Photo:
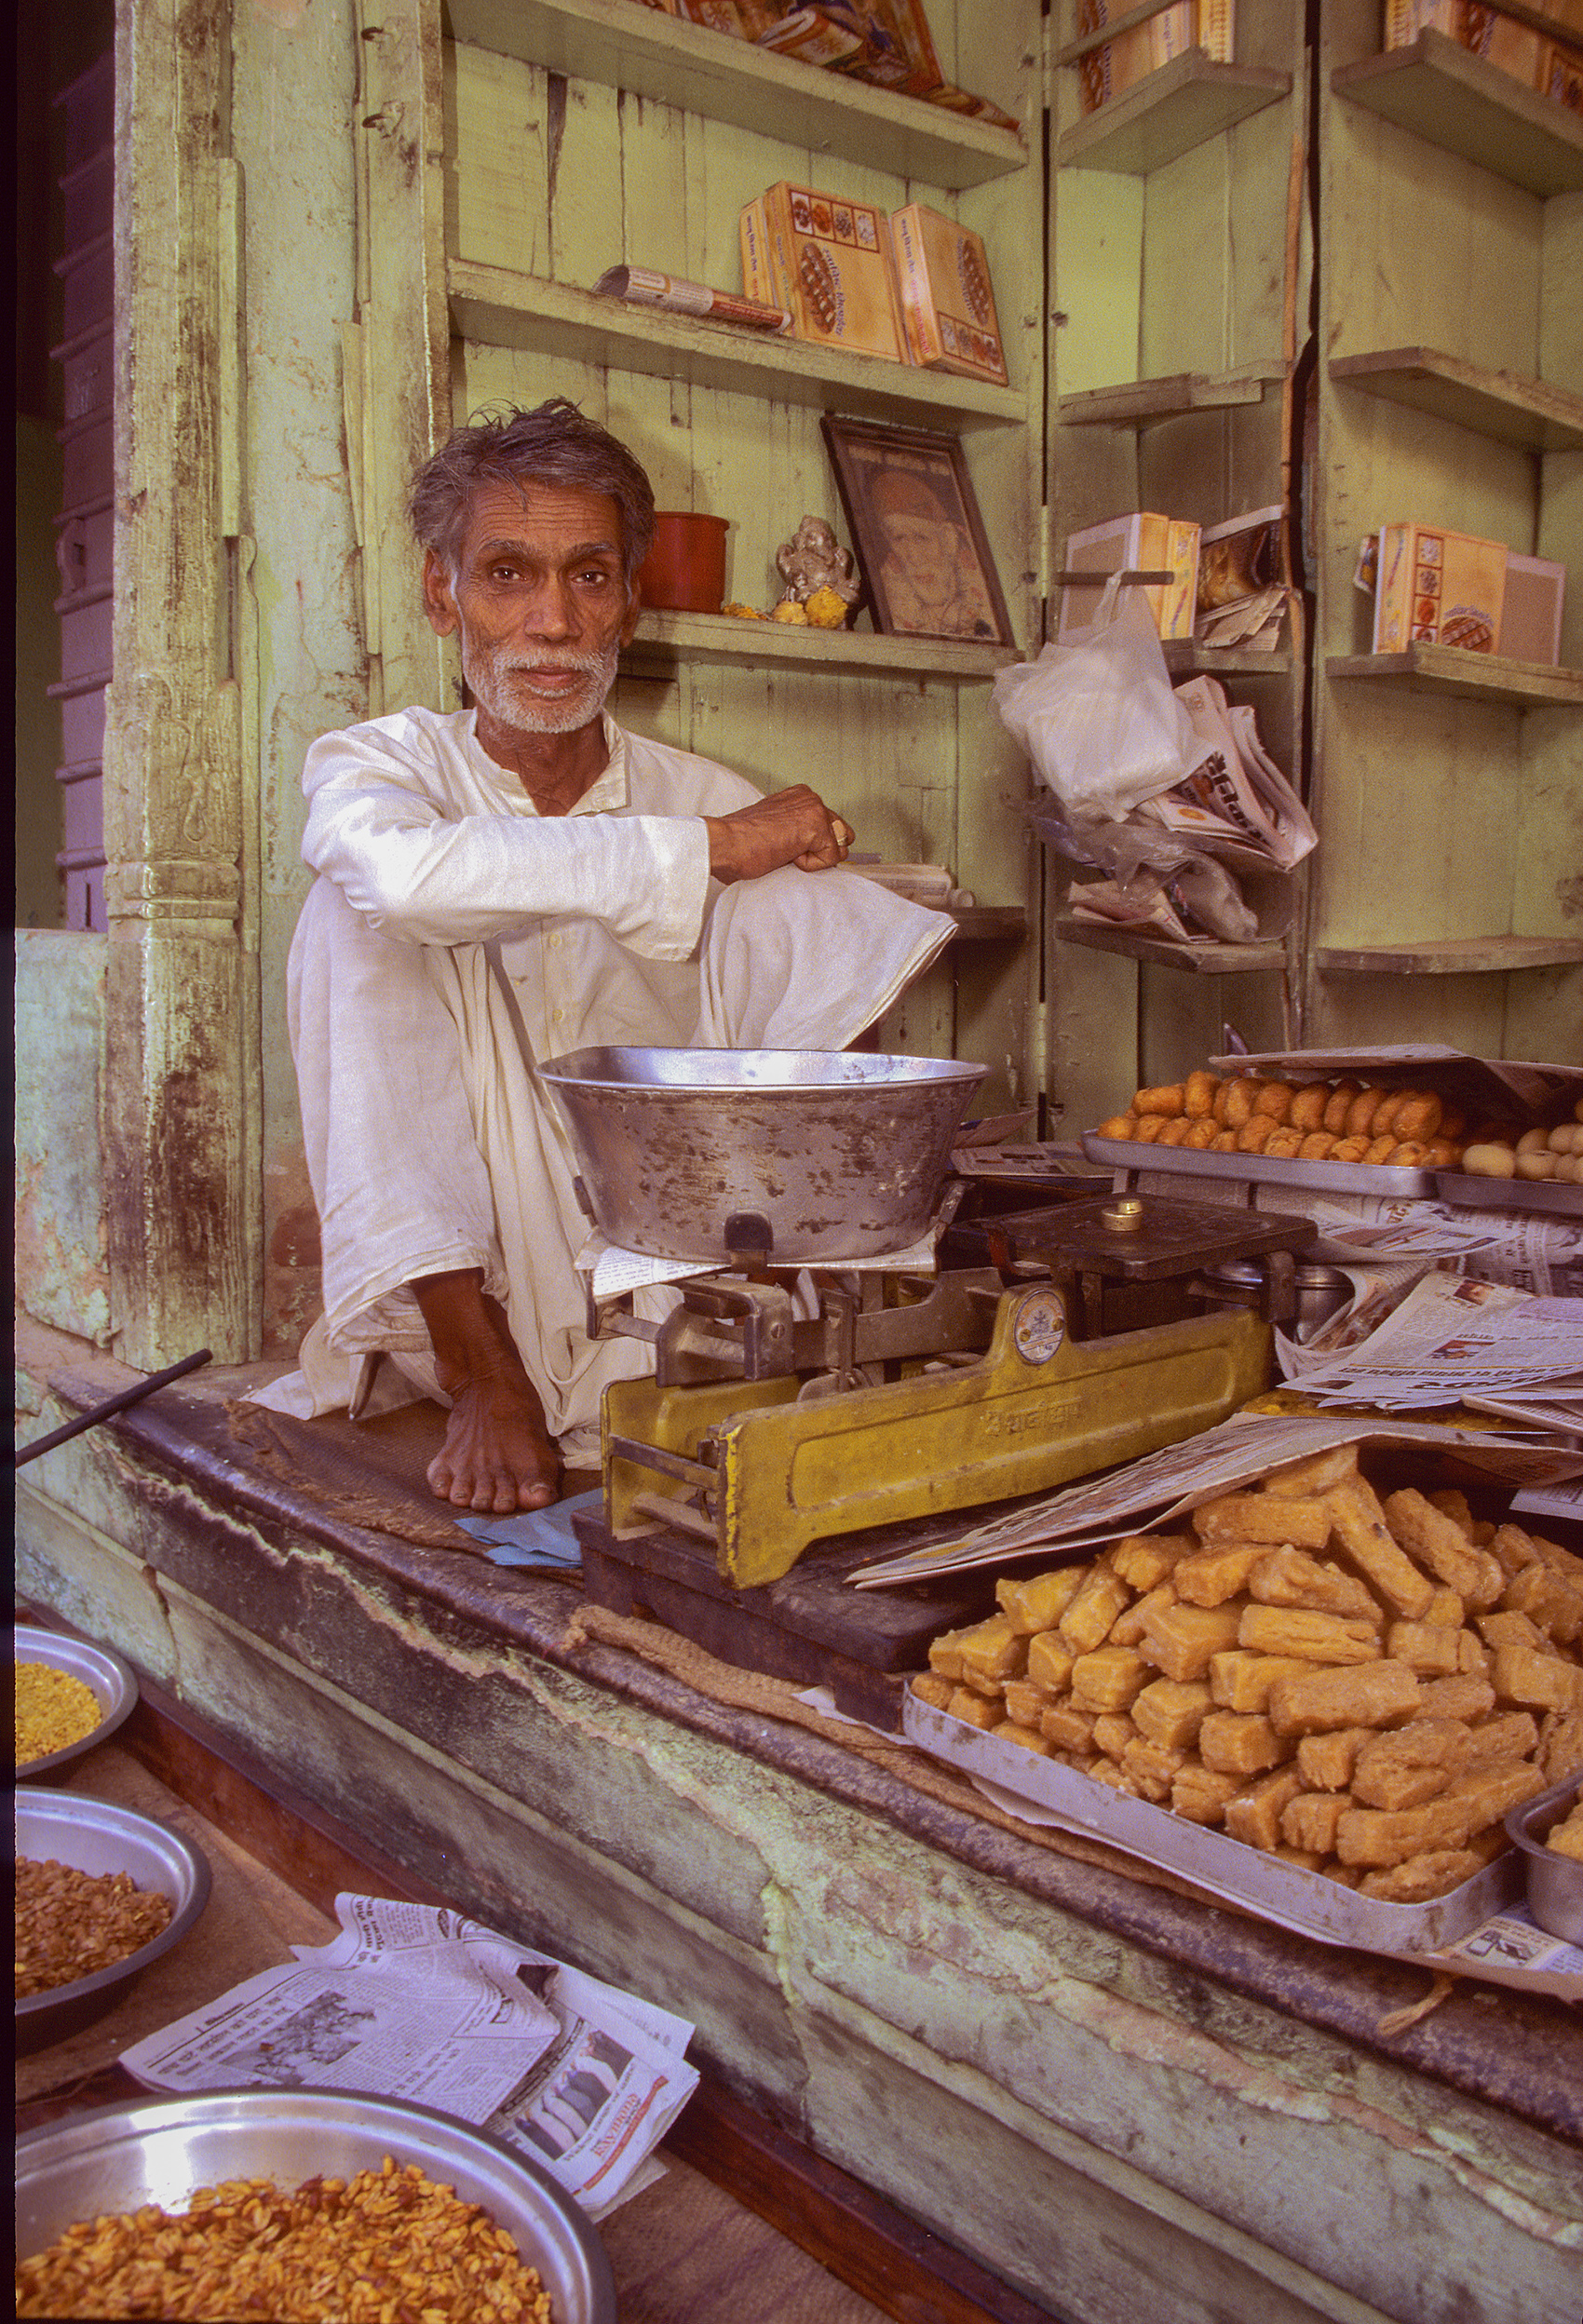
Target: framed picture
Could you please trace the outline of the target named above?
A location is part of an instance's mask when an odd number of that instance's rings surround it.
[[[901,428],[826,414],[821,425],[876,630],[888,634],[936,637],[1014,645],[1007,607],[958,440],[952,435]]]

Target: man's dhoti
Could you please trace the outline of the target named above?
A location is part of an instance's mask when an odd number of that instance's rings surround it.
[[[512,940],[444,946],[400,941],[373,930],[332,881],[320,876],[305,903],[291,958],[290,1009],[309,1169],[320,1213],[325,1312],[303,1344],[300,1371],[260,1392],[257,1400],[304,1417],[357,1402],[372,1358],[388,1353],[411,1385],[376,1397],[368,1410],[437,1389],[430,1342],[411,1285],[415,1277],[481,1267],[485,1290],[500,1299],[551,1431],[574,1460],[593,1452],[603,1385],[653,1369],[650,1350],[633,1340],[588,1341],[584,1290],[574,1263],[589,1234],[573,1185],[576,1165],[555,1103],[538,1081],[511,988],[526,980],[526,956]],[[564,1051],[591,1045],[841,1049],[884,1012],[949,939],[952,924],[850,872],[785,870],[716,892],[693,960],[647,966],[643,976],[583,994],[575,1009],[545,1011]],[[519,944],[556,943],[536,932]]]

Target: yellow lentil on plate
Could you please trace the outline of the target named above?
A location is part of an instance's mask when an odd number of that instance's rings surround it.
[[[480,2208],[386,2155],[379,2170],[361,2170],[349,2181],[316,2176],[289,2194],[266,2180],[235,2181],[196,2192],[186,2211],[173,2216],[154,2205],[73,2224],[44,2252],[20,2262],[15,2272],[19,2317],[223,2319],[255,2317],[271,2324],[552,2324],[551,2305],[536,2271],[522,2263],[511,2236]]]
[[[15,1666],[15,1763],[19,1768],[81,1740],[101,1723],[104,1715],[93,1692],[84,1681],[47,1664],[20,1659]]]

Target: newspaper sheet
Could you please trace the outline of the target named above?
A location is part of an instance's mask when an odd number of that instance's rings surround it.
[[[1571,1416],[1562,1425],[1583,1430],[1583,1301],[1542,1298],[1509,1288],[1437,1272],[1427,1274],[1365,1342],[1303,1377],[1304,1393],[1325,1405],[1366,1403],[1381,1411],[1427,1410],[1474,1398],[1499,1398],[1504,1413],[1548,1425],[1540,1412],[1559,1408]]]
[[[181,2093],[237,2086],[350,2088],[421,2101],[484,2128],[541,2164],[596,2221],[624,2196],[698,2081],[683,2056],[692,2024],[448,1910],[344,1893],[335,1901],[342,1932],[325,1947],[293,1947],[294,1964],[265,1972],[127,2050],[119,2062],[147,2088]]]
[[[1363,1416],[1295,1415],[1245,1411],[1217,1426],[1099,1479],[1059,1491],[1023,1509],[947,1540],[855,1570],[847,1579],[860,1588],[889,1587],[994,1564],[1024,1550],[1073,1551],[1116,1537],[1141,1525],[1168,1525],[1200,1503],[1242,1486],[1273,1469],[1346,1442],[1443,1448],[1503,1482],[1526,1486],[1583,1474],[1583,1449],[1566,1447],[1552,1436],[1521,1437],[1438,1423],[1383,1421]]]

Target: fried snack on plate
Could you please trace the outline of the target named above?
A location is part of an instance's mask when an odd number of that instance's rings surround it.
[[[1360,1893],[1373,1898],[1400,1903],[1420,1903],[1447,1893],[1482,1868],[1478,1853],[1465,1848],[1430,1850],[1387,1870],[1367,1872],[1359,1884]]]
[[[1194,1120],[1211,1118],[1215,1096],[1221,1086],[1218,1076],[1202,1068],[1189,1074],[1184,1088],[1184,1113]]]
[[[1366,1137],[1351,1135],[1340,1136],[1329,1158],[1333,1161],[1350,1165],[1361,1162],[1366,1155],[1370,1142]]]
[[[1141,1088],[1135,1094],[1130,1110],[1139,1116],[1157,1115],[1170,1117],[1183,1115],[1184,1111],[1184,1089],[1183,1084],[1170,1086]]]
[[[1454,1520],[1418,1492],[1407,1488],[1387,1495],[1382,1506],[1385,1521],[1397,1543],[1414,1562],[1458,1593],[1469,1608],[1480,1610],[1493,1605],[1500,1595],[1506,1578],[1498,1561],[1489,1551],[1477,1548]]]
[[[1360,1474],[1330,1489],[1323,1496],[1338,1542],[1373,1588],[1398,1615],[1421,1621],[1432,1600],[1432,1587],[1390,1534],[1381,1504],[1366,1480]]]
[[[1412,1093],[1405,1089],[1387,1089],[1380,1098],[1369,1126],[1369,1133],[1373,1139],[1388,1132],[1399,1136],[1394,1128],[1399,1110]]]
[[[1040,1732],[1060,1750],[1091,1754],[1094,1749],[1094,1717],[1073,1709],[1069,1703],[1052,1705],[1040,1715]]]
[[[1495,1706],[1495,1689],[1483,1675],[1459,1672],[1424,1684],[1422,1694],[1425,1716],[1458,1719],[1469,1723],[1486,1718]]]
[[[1277,1125],[1284,1125],[1290,1120],[1292,1106],[1297,1092],[1292,1084],[1278,1080],[1271,1080],[1260,1083],[1253,1103],[1255,1115],[1269,1116]]]
[[[1358,1445],[1354,1442],[1337,1446],[1275,1469],[1264,1480],[1263,1490],[1265,1494],[1284,1499],[1306,1499],[1319,1497],[1358,1473]],[[1296,1546],[1323,1547],[1322,1542]]]
[[[1321,1129],[1304,1134],[1298,1148],[1298,1158],[1320,1160],[1332,1158],[1338,1141],[1333,1133]]]
[[[1305,1133],[1322,1131],[1325,1109],[1331,1095],[1330,1084],[1320,1081],[1302,1085],[1294,1090],[1287,1117],[1288,1124]]]
[[[1388,1167],[1402,1169],[1421,1169],[1430,1166],[1430,1147],[1423,1141],[1405,1140],[1392,1143],[1387,1154],[1381,1157]]]
[[[1077,1592],[1056,1624],[1062,1637],[1078,1655],[1091,1651],[1106,1639],[1115,1617],[1130,1602],[1131,1591],[1112,1570],[1098,1564],[1089,1569]]]
[[[1205,1678],[1212,1656],[1237,1643],[1241,1611],[1235,1602],[1215,1608],[1202,1608],[1177,1603],[1160,1609],[1147,1618],[1139,1645],[1142,1655],[1167,1677],[1183,1682]]]
[[[1544,1844],[1549,1850],[1576,1861],[1583,1862],[1583,1801],[1575,1805],[1563,1822],[1551,1828]]]
[[[1223,1820],[1225,1804],[1241,1789],[1238,1777],[1214,1771],[1189,1758],[1173,1781],[1170,1797],[1171,1810],[1187,1820],[1207,1826],[1219,1826]]]
[[[1071,1676],[1071,1698],[1075,1708],[1098,1713],[1113,1713],[1126,1710],[1153,1674],[1142,1655],[1125,1646],[1106,1645],[1076,1657]]]
[[[1441,1100],[1432,1092],[1409,1090],[1404,1092],[1395,1114],[1392,1125],[1400,1140],[1431,1141],[1441,1128],[1445,1115]]]
[[[1060,1695],[1069,1684],[1071,1672],[1076,1661],[1076,1650],[1054,1630],[1039,1632],[1029,1641],[1026,1674],[1028,1680],[1053,1695]]]
[[[1317,1667],[1306,1673],[1277,1681],[1271,1688],[1268,1715],[1279,1733],[1301,1736],[1335,1729],[1393,1725],[1417,1712],[1421,1705],[1418,1677],[1404,1664],[1382,1660],[1353,1669]]]
[[[1210,1684],[1212,1700],[1217,1707],[1241,1713],[1267,1713],[1269,1692],[1278,1679],[1311,1669],[1311,1664],[1300,1658],[1282,1655],[1264,1655],[1239,1647],[1213,1655],[1210,1667]]]
[[[983,1731],[992,1731],[1003,1723],[1003,1710],[998,1702],[977,1694],[968,1687],[958,1687],[954,1692],[946,1708],[950,1715]]]
[[[1214,1116],[1224,1128],[1238,1130],[1252,1116],[1261,1084],[1253,1078],[1241,1076],[1223,1084],[1223,1094],[1217,1096],[1214,1106]]]
[[[1311,1549],[1323,1548],[1332,1531],[1333,1514],[1327,1498],[1269,1493],[1235,1493],[1202,1503],[1191,1512],[1191,1521],[1201,1541],[1210,1546],[1253,1543],[1267,1546],[1285,1544]]]
[[[1333,1087],[1326,1101],[1321,1117],[1321,1127],[1338,1138],[1346,1134],[1347,1118],[1352,1105],[1361,1093],[1361,1085],[1354,1080],[1344,1080]]]
[[[1361,1158],[1364,1163],[1371,1166],[1378,1166],[1387,1163],[1396,1147],[1397,1142],[1392,1132],[1387,1132],[1371,1139]]]
[[[1377,1730],[1360,1725],[1302,1736],[1297,1747],[1296,1763],[1306,1783],[1312,1790],[1339,1793],[1348,1790],[1360,1749]]]
[[[1196,1744],[1204,1718],[1211,1707],[1211,1687],[1202,1681],[1182,1682],[1157,1677],[1134,1697],[1130,1715],[1143,1736],[1173,1750],[1186,1750]]]
[[[953,1681],[934,1671],[918,1672],[911,1681],[911,1692],[919,1699],[930,1707],[941,1710],[947,1709],[955,1690]]]
[[[1279,1844],[1281,1816],[1301,1790],[1301,1777],[1293,1768],[1283,1768],[1235,1796],[1225,1806],[1224,1823],[1228,1835],[1271,1853]]]
[[[1399,1810],[1416,1805],[1442,1792],[1468,1762],[1471,1747],[1468,1730],[1454,1721],[1420,1718],[1400,1728],[1373,1735],[1358,1751],[1351,1789],[1358,1805]]]
[[[1373,1120],[1387,1093],[1369,1087],[1361,1090],[1349,1106],[1346,1119],[1345,1131],[1348,1138],[1362,1137],[1366,1142],[1373,1138]]]
[[[1205,1764],[1220,1772],[1246,1777],[1275,1766],[1292,1756],[1292,1745],[1277,1734],[1266,1716],[1215,1710],[1206,1716],[1200,1727],[1197,1747]]]
[[[1111,1117],[1101,1123],[1093,1134],[1102,1140],[1125,1142],[1135,1138],[1139,1117],[1130,1114]]]
[[[1256,1653],[1291,1656],[1327,1666],[1360,1664],[1379,1658],[1383,1649],[1374,1622],[1299,1608],[1248,1604],[1241,1613],[1237,1643]]]
[[[1192,1119],[1182,1143],[1191,1150],[1206,1150],[1213,1145],[1217,1133],[1215,1125],[1211,1115]]]
[[[1193,1125],[1184,1115],[1167,1119],[1157,1142],[1170,1148],[1184,1144]]]
[[[1148,1622],[1154,1613],[1177,1602],[1177,1594],[1173,1580],[1165,1580],[1138,1599],[1117,1616],[1109,1632],[1109,1643],[1118,1646],[1136,1647],[1142,1639]]]
[[[1250,1597],[1261,1603],[1298,1607],[1358,1616],[1377,1624],[1383,1619],[1380,1608],[1363,1583],[1329,1561],[1322,1562],[1287,1542],[1262,1555],[1246,1578]]]
[[[1386,1650],[1391,1657],[1405,1662],[1423,1678],[1439,1679],[1458,1672],[1460,1651],[1460,1628],[1424,1622],[1400,1621],[1390,1624],[1387,1634]]]
[[[1255,1114],[1238,1128],[1236,1134],[1236,1150],[1245,1154],[1265,1152],[1278,1127],[1270,1115]]]
[[[1252,1569],[1265,1554],[1265,1546],[1256,1540],[1211,1546],[1183,1561],[1171,1571],[1170,1585],[1180,1600],[1197,1606],[1214,1608],[1243,1590]]]
[[[1011,1630],[1029,1636],[1053,1628],[1078,1591],[1088,1569],[1080,1565],[1071,1565],[1027,1576],[999,1578],[995,1586],[996,1601]]]
[[[1295,1794],[1283,1808],[1280,1818],[1280,1833],[1289,1845],[1317,1853],[1321,1858],[1334,1853],[1339,1817],[1352,1803],[1346,1791],[1308,1791]]]
[[[1299,1154],[1305,1133],[1289,1126],[1278,1126],[1266,1141],[1264,1149],[1266,1158],[1295,1158]]]
[[[1149,1590],[1168,1576],[1175,1563],[1183,1557],[1192,1554],[1198,1546],[1190,1535],[1175,1534],[1152,1535],[1130,1534],[1116,1544],[1110,1553],[1110,1569],[1131,1588],[1141,1592]]]
[[[1157,1142],[1165,1127],[1165,1117],[1157,1115],[1138,1116],[1133,1135],[1134,1142],[1147,1143]]]

